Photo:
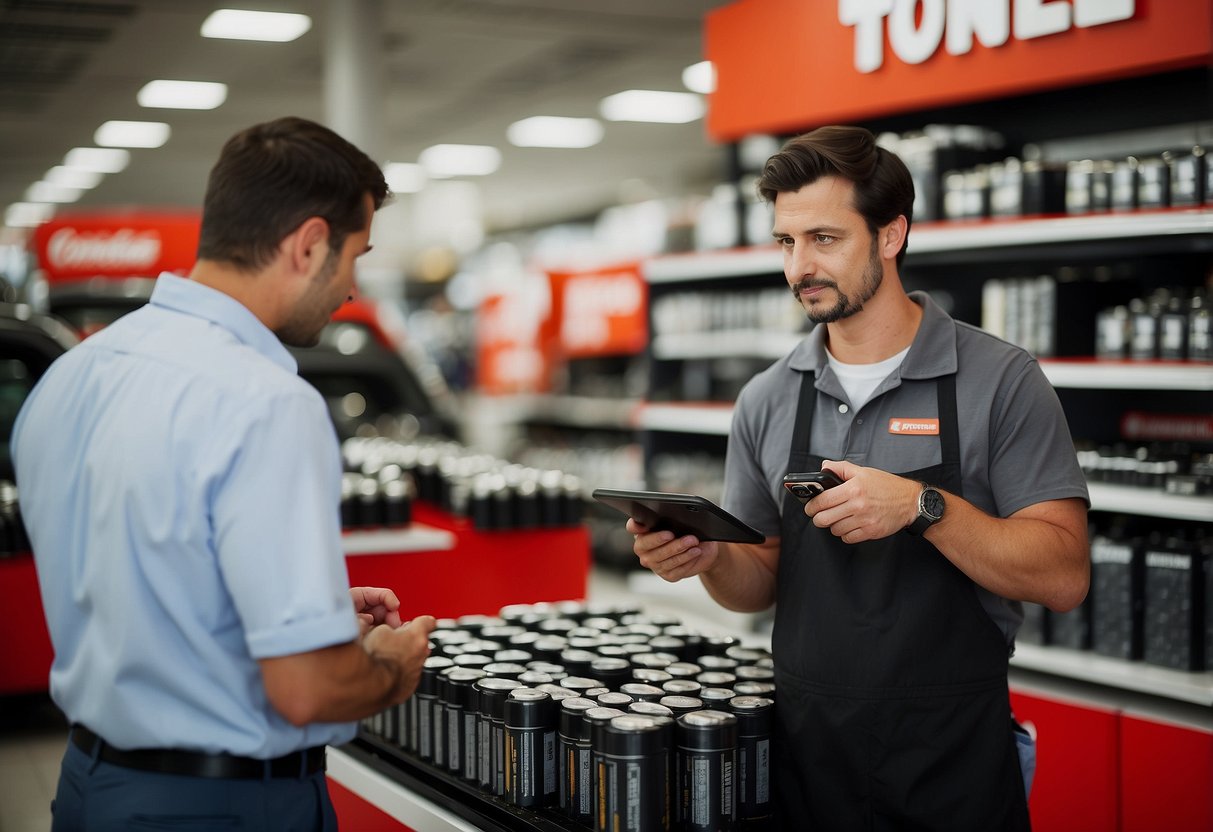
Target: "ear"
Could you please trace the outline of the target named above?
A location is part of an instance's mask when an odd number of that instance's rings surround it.
[[[899,215],[879,231],[879,239],[880,253],[883,259],[894,260],[900,251],[906,239],[908,224],[905,215]]]
[[[310,276],[318,271],[327,258],[329,250],[329,225],[322,217],[310,217],[302,223],[282,241],[281,250],[286,257],[286,261],[292,271]]]

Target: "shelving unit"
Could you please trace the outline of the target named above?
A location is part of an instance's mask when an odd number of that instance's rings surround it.
[[[1213,252],[1213,209],[1203,208],[1143,212],[914,225],[906,268],[1007,257],[1050,261],[1065,252],[1084,257],[1100,257],[1104,249],[1121,251],[1128,247],[1199,254]],[[1012,663],[1013,667],[1190,704],[1213,706],[1213,672],[1189,673],[1057,647],[1022,644]],[[1213,364],[1189,362],[1115,361],[1067,357],[1039,361],[1045,374],[1058,390],[1119,392],[1185,396],[1213,391]],[[658,258],[643,268],[653,294],[685,290],[691,285],[704,292],[736,287],[768,275],[771,281],[782,281],[782,253],[772,245]],[[697,441],[717,443],[730,432],[732,402],[660,402],[647,402],[636,411],[635,424],[650,455],[675,442],[681,449]],[[753,330],[656,335],[650,345],[650,358],[655,363],[738,357],[776,359],[787,353],[804,334],[766,333]],[[1181,496],[1143,488],[1091,482],[1092,510],[1198,523],[1213,521],[1213,496]]]

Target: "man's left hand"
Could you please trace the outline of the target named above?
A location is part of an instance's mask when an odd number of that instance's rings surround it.
[[[844,480],[843,484],[826,490],[805,504],[805,512],[819,528],[829,528],[832,534],[847,543],[855,543],[887,537],[905,528],[917,515],[917,498],[921,488],[920,483],[877,469],[857,466],[849,462],[823,461],[822,468],[833,472]]]
[[[391,589],[375,587],[351,587],[349,592],[364,633],[376,625],[385,624],[394,629],[401,626],[402,620],[399,613],[400,601]]]

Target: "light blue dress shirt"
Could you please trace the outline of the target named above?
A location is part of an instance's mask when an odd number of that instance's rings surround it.
[[[309,746],[348,741],[356,731],[353,723],[292,726],[269,704],[256,659],[295,654],[353,640],[358,634],[341,546],[339,511],[341,466],[338,442],[321,395],[297,375],[297,363],[278,340],[246,307],[221,292],[170,274],[160,275],[149,303],[81,343],[54,363],[27,400],[15,425],[12,444],[20,502],[31,540],[55,657],[51,673],[51,696],[71,721],[86,725],[118,748],[169,747],[269,758]]]

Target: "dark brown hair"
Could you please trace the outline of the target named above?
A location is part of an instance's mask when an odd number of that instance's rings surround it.
[[[907,243],[915,194],[911,175],[900,157],[877,145],[872,133],[866,129],[850,126],[825,126],[788,140],[780,151],[768,159],[757,185],[760,198],[773,203],[779,193],[794,192],[826,176],[837,176],[854,183],[855,207],[873,234],[902,214],[907,219]],[[906,247],[904,243],[896,258],[899,266],[904,258]]]
[[[389,192],[381,169],[367,155],[327,127],[298,117],[287,117],[250,127],[229,139],[211,171],[204,202],[198,258],[227,262],[246,272],[260,268],[271,262],[281,241],[309,218],[319,216],[329,223],[329,246],[338,251],[348,235],[366,226],[364,198],[369,193],[377,210]]]

